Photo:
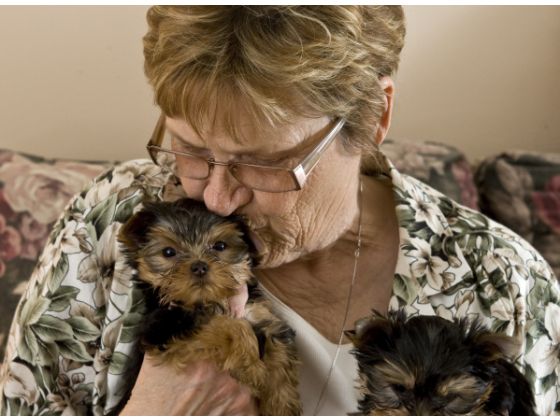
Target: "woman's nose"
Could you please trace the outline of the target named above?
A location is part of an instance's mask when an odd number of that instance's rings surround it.
[[[252,191],[237,181],[229,172],[227,166],[220,166],[216,165],[213,168],[209,177],[203,193],[203,197],[206,207],[210,210],[222,216],[227,216],[231,214],[237,209],[248,203],[252,197]]]

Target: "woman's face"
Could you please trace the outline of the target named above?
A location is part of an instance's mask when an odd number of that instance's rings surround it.
[[[323,154],[301,190],[281,193],[273,193],[251,190],[240,183],[230,174],[226,166],[214,166],[209,178],[205,180],[181,178],[181,183],[188,197],[203,201],[210,210],[222,215],[236,213],[246,216],[256,246],[260,255],[260,268],[275,267],[292,261],[302,256],[330,245],[348,229],[357,216],[357,193],[359,178],[360,155],[344,150],[339,135]],[[192,127],[182,119],[166,118],[166,125],[173,138],[173,143],[182,142],[194,147],[197,152],[221,162],[238,161],[250,163],[271,164],[293,169],[319,141],[327,134],[334,124],[325,118],[301,118],[295,123],[276,130],[258,128],[241,120],[239,128],[243,141],[237,141],[229,136],[219,124],[205,131],[201,139]],[[286,155],[283,159],[269,163],[277,154]]]

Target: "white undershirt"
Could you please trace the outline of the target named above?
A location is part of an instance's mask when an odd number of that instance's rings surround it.
[[[261,285],[259,286],[265,297],[271,301],[274,312],[286,322],[296,333],[296,344],[299,358],[301,362],[299,390],[303,405],[303,415],[313,415],[320,395],[328,375],[338,344],[331,343],[297,313],[273,295]],[[346,415],[357,411],[357,402],[359,395],[357,388],[358,368],[356,358],[348,352],[352,349],[352,344],[343,344],[341,349],[317,415]]]

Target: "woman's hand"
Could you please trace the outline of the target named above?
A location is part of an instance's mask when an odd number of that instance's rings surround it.
[[[258,415],[255,402],[248,388],[240,384],[227,373],[218,371],[210,362],[198,362],[179,372],[170,366],[157,364],[150,356],[146,355],[130,398],[120,415],[251,415]]]

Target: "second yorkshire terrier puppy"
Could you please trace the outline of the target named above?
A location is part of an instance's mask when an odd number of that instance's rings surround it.
[[[465,319],[452,322],[436,316],[418,316],[406,320],[405,314],[401,311],[392,313],[387,318],[377,315],[357,322],[356,329],[348,334],[355,346],[354,352],[358,361],[363,398],[359,402],[360,414],[379,415],[535,415],[534,398],[530,384],[508,359],[506,354],[516,352],[515,340],[504,335],[492,333],[479,322],[468,323]]]
[[[224,217],[209,212],[202,203],[187,198],[176,202],[148,203],[122,227],[119,236],[125,256],[137,272],[138,285],[144,286],[149,313],[142,342],[147,353],[163,363],[174,365],[179,369],[197,361],[210,361],[250,388],[262,415],[301,415],[301,405],[297,389],[298,380],[297,361],[293,331],[270,311],[268,303],[256,294],[251,268],[253,248],[242,219],[238,216]],[[245,318],[235,319],[229,312],[228,298],[234,296],[239,288],[247,283],[250,287],[250,297],[245,308]]]

